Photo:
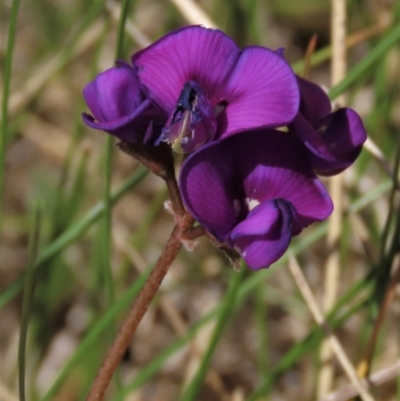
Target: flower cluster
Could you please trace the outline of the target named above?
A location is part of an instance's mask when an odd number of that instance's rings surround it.
[[[356,112],[348,107],[333,111],[328,97],[320,87],[295,75],[283,56],[283,51],[254,46],[239,49],[233,40],[220,31],[197,26],[190,26],[173,32],[132,56],[131,65],[123,62],[100,74],[85,87],[83,94],[92,114],[83,114],[83,120],[91,127],[105,131],[123,141],[142,144],[147,147],[156,147],[165,141],[177,152],[185,154],[179,177],[179,188],[185,207],[217,242],[237,251],[250,267],[255,270],[267,267],[281,257],[288,247],[292,237],[299,234],[308,224],[326,219],[333,211],[333,204],[326,190],[315,174],[330,175],[339,173],[352,164],[361,151],[366,135],[362,122]]]

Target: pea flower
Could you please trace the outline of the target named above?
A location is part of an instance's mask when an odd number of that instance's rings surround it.
[[[323,184],[318,180],[308,159],[304,157],[304,146],[294,134],[268,129],[259,129],[235,135],[226,139],[209,143],[189,156],[182,166],[180,177],[180,187],[184,203],[187,208],[200,224],[219,241],[238,251],[250,268],[256,270],[267,267],[280,258],[289,246],[292,236],[298,235],[303,228],[314,222],[326,219],[333,211],[333,204]]]
[[[164,113],[153,105],[150,100],[146,99],[140,88],[135,70],[128,64],[119,60],[115,66],[99,74],[93,81],[86,85],[83,91],[83,95],[87,104],[93,115],[83,113],[83,120],[89,126],[95,129],[102,130],[122,140],[130,142],[137,142],[139,136],[143,136],[147,129],[152,127],[152,122],[165,121],[166,117]]]
[[[210,141],[225,138],[242,131],[259,127],[278,127],[290,123],[296,115],[299,107],[299,91],[295,76],[287,62],[277,53],[261,46],[253,46],[240,50],[233,40],[219,30],[205,28],[201,26],[189,26],[168,34],[150,46],[132,56],[132,63],[137,70],[138,79],[148,98],[169,116],[168,120],[158,141],[167,141],[177,150],[185,153],[191,152]]]
[[[298,135],[308,150],[311,162],[317,174],[327,176],[334,175],[339,173],[351,165],[359,155],[366,138],[366,133],[362,121],[356,112],[352,109],[347,107],[341,108],[332,113],[331,103],[328,97],[322,89],[317,85],[309,81],[298,77],[298,82],[300,90],[300,106],[298,115],[295,119],[289,126],[290,131]]]

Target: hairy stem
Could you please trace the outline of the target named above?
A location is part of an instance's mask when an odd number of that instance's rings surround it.
[[[171,264],[176,257],[182,245],[181,241],[182,227],[176,225],[167,243],[165,248],[142,290],[133,304],[127,317],[119,331],[115,340],[108,352],[88,395],[87,401],[95,401],[102,400],[105,392],[116,369],[128,347],[135,332],[157,291]]]

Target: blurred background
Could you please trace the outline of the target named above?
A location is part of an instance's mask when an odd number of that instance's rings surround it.
[[[104,355],[147,273],[164,247],[173,226],[173,218],[162,207],[168,195],[160,179],[143,173],[136,162],[112,147],[111,185],[114,196],[111,231],[104,223],[104,188],[106,179],[107,151],[106,134],[85,127],[80,114],[87,109],[82,97],[82,89],[98,72],[113,66],[120,6],[118,1],[40,0],[22,1],[18,13],[11,77],[7,77],[7,37],[12,14],[12,0],[3,0],[0,6],[0,57],[4,88],[10,82],[6,134],[0,166],[3,175],[0,256],[0,401],[18,401],[18,345],[20,328],[28,324],[25,362],[27,399],[69,401],[84,399]],[[400,348],[399,256],[400,238],[398,179],[400,132],[400,66],[399,3],[394,0],[348,0],[347,5],[347,69],[357,73],[347,91],[346,103],[361,115],[372,142],[353,166],[342,174],[343,219],[340,224],[338,292],[329,321],[355,368],[365,359],[371,372],[382,372],[383,381],[371,391],[376,400],[400,400],[399,362]],[[333,378],[327,388],[339,400],[350,399],[339,391],[350,383],[334,355],[324,364],[319,360],[323,335],[300,294],[283,258],[268,270],[257,272],[246,271],[207,373],[195,400],[305,400],[324,399],[320,390],[324,367]],[[223,255],[203,237],[194,252],[181,251],[134,338],[107,393],[107,400],[179,400],[210,343],[230,279],[236,274]],[[297,74],[304,71],[304,56],[312,34],[319,35],[308,77],[329,89],[330,85],[330,45],[331,3],[327,0],[205,0],[196,2],[180,0],[131,0],[123,49],[124,59],[173,29],[196,23],[220,27],[241,46],[260,44],[274,49],[281,47]],[[326,242],[330,223],[321,223],[307,229],[290,245],[320,305],[326,296],[325,276],[330,250]],[[34,286],[24,279],[27,267],[36,263]],[[22,301],[31,288],[34,294],[29,299],[30,310],[23,312]],[[29,250],[29,242],[40,224],[39,242]],[[39,219],[34,218],[37,209],[42,210]],[[376,52],[386,42],[385,52]],[[353,69],[364,62],[364,70]],[[375,329],[377,342],[371,341]]]

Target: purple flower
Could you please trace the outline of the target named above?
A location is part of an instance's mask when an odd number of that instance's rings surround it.
[[[95,129],[102,130],[122,140],[132,142],[136,142],[139,134],[143,135],[154,120],[156,122],[166,120],[166,115],[161,111],[154,107],[150,101],[146,99],[141,91],[135,71],[129,64],[119,61],[116,67],[111,68],[98,75],[95,80],[86,85],[83,91],[83,95],[87,104],[93,115],[83,113],[83,119],[86,124]]]
[[[333,210],[332,202],[323,185],[317,178],[308,159],[304,157],[304,146],[293,134],[267,129],[260,129],[233,136],[227,139],[211,143],[189,156],[182,166],[180,177],[180,187],[184,203],[196,220],[219,241],[238,251],[251,269],[255,270],[267,267],[281,257],[288,247],[292,236],[299,234],[303,228],[314,222],[326,219]]]
[[[160,139],[172,143],[175,148],[185,152],[191,152],[211,140],[224,138],[247,129],[262,127],[276,127],[285,125],[292,121],[298,111],[299,103],[299,92],[296,79],[289,65],[280,55],[270,49],[254,46],[240,50],[232,39],[219,30],[209,29],[199,26],[190,26],[168,34],[147,48],[133,55],[132,62],[136,67],[139,80],[149,98],[170,116]]]
[[[289,130],[297,134],[309,151],[310,159],[317,174],[328,176],[340,173],[354,162],[362,150],[362,146],[366,139],[366,133],[362,121],[356,112],[350,108],[341,108],[334,112],[331,112],[331,104],[329,98],[319,86],[304,79],[298,77],[301,98],[299,112],[296,118],[289,126]]]

